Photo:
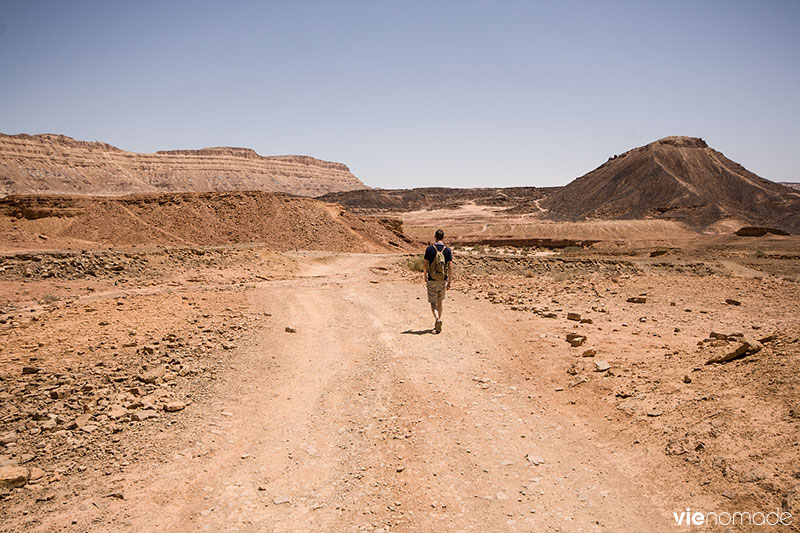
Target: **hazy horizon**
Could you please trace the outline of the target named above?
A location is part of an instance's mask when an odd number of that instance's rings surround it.
[[[82,140],[101,141],[134,152],[226,146],[248,147],[263,155],[301,154],[344,163],[368,186],[382,188],[528,186],[561,186],[604,163],[608,157],[671,135],[702,137],[712,147],[759,175],[776,182],[800,182],[800,66],[795,58],[800,45],[800,2],[705,2],[655,5],[627,2],[500,3],[468,2],[381,4],[366,2],[285,2],[221,4],[198,2],[115,4],[6,1],[0,11],[0,131],[8,133],[56,133]]]

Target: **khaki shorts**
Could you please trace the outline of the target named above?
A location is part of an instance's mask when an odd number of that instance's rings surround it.
[[[446,285],[446,280],[428,280],[427,285],[428,301],[433,304],[435,304],[439,301],[445,299]]]

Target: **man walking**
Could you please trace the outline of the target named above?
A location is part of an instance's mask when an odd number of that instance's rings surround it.
[[[442,319],[443,301],[446,289],[450,289],[452,278],[452,252],[450,248],[445,246],[443,242],[444,234],[443,230],[439,229],[435,232],[436,242],[426,248],[424,259],[424,272],[427,288],[428,297],[435,320],[435,332],[440,334],[442,327]]]

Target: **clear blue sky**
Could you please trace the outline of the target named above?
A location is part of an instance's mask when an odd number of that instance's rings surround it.
[[[762,176],[777,181],[800,181],[800,1],[467,1],[326,1],[218,2],[0,1],[0,133],[60,133],[84,140],[100,140],[136,152],[224,145],[251,147],[263,155],[303,154],[346,163],[367,185],[379,187],[561,185],[599,165],[609,156],[671,134],[701,136],[715,148]]]

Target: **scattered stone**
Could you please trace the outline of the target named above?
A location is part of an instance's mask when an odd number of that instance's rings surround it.
[[[646,303],[646,297],[642,296],[637,296],[633,297],[629,297],[626,301],[629,303],[642,304]]]
[[[106,414],[109,418],[116,420],[125,416],[128,414],[128,411],[121,405],[116,404],[111,406],[107,409]]]
[[[660,410],[656,408],[650,410],[645,414],[649,417],[658,417],[663,415],[663,411]]]
[[[163,378],[166,372],[166,368],[163,364],[139,375],[138,378],[141,381],[148,384],[155,384],[159,378]]]
[[[566,341],[569,342],[572,347],[579,347],[587,340],[586,336],[578,334],[571,333],[566,335]]]
[[[763,346],[757,341],[744,338],[733,347],[722,347],[719,351],[706,361],[706,364],[718,363],[722,363],[730,361],[746,355],[750,355],[756,353],[761,350]]]
[[[37,483],[43,479],[45,475],[45,471],[38,467],[32,467],[29,473],[28,480],[29,483]]]
[[[767,476],[764,472],[756,468],[752,468],[752,469],[742,475],[740,479],[740,483],[747,483],[760,481],[764,480]]]
[[[740,306],[741,304],[741,302],[737,300],[728,298],[730,299],[726,299],[725,302],[726,304],[736,306]]]
[[[528,452],[525,457],[531,465],[536,466],[537,466],[544,463],[545,461],[544,460],[541,456],[529,453]]]
[[[164,411],[170,412],[174,412],[182,410],[186,407],[185,403],[181,401],[174,401],[166,403],[163,407]]]
[[[580,385],[588,380],[589,379],[584,376],[580,376],[568,384],[568,388],[573,388]]]
[[[153,409],[144,409],[134,412],[131,416],[132,420],[137,421],[143,421],[151,418],[158,417],[157,412]]]
[[[578,313],[570,312],[567,315],[567,319],[569,320],[576,321],[580,321],[582,316]]]
[[[123,493],[117,492],[111,492],[113,493],[106,494],[105,497],[108,498],[112,498],[116,499],[123,500],[125,499]]]
[[[16,442],[18,438],[17,432],[13,431],[5,434],[0,437],[0,445],[4,446],[8,444]]]
[[[280,496],[273,499],[273,504],[278,505],[285,504],[290,502],[290,500],[288,496]]]
[[[692,382],[692,381],[691,377],[687,374],[688,375],[684,375],[683,380],[684,383],[688,384]]]
[[[286,326],[285,328],[285,332],[290,333],[296,333],[296,329],[292,327]]]
[[[588,349],[584,351],[582,355],[584,357],[594,357],[596,354],[596,350],[592,349]]]
[[[3,467],[0,467],[0,490],[4,490],[21,487],[27,484],[28,480],[28,471],[25,467],[11,466],[7,466]]]
[[[737,497],[737,493],[735,490],[729,489],[720,494],[724,497],[731,500],[735,499]]]
[[[37,374],[42,370],[38,367],[26,366],[22,368],[22,374],[25,375]]]
[[[671,456],[678,456],[688,454],[691,448],[690,444],[683,439],[670,438],[665,448],[665,454]]]
[[[608,371],[611,367],[611,366],[607,361],[599,360],[598,361],[594,361],[595,369],[596,372],[603,372]]]

